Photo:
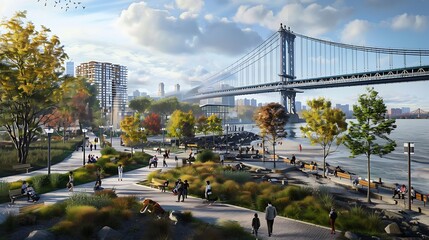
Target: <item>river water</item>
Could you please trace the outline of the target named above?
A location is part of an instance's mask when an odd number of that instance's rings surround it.
[[[371,156],[371,179],[375,179],[382,178],[384,182],[404,184],[408,185],[408,154],[404,154],[404,142],[415,142],[415,154],[411,156],[411,172],[412,184],[414,188],[425,193],[429,193],[429,119],[398,119],[396,122],[397,128],[391,133],[390,138],[396,141],[397,145],[396,149],[391,154],[385,155],[381,158],[375,155]],[[367,160],[365,155],[361,155],[354,158],[349,158],[351,152],[343,145],[338,148],[336,152],[332,153],[327,157],[327,161],[330,165],[339,166],[364,178],[367,176]],[[286,139],[298,142],[302,144],[303,148],[310,145],[308,139],[304,138],[299,128],[306,123],[297,123],[286,125],[287,135]],[[244,126],[244,130],[251,131],[259,134],[258,128],[250,124]]]

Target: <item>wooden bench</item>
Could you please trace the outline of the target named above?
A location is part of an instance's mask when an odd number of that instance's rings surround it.
[[[338,172],[336,173],[337,177],[341,178],[340,179],[342,178],[350,180],[352,179],[352,176],[350,174],[343,172]]]
[[[165,180],[156,178],[152,178],[151,183],[150,181],[150,186],[151,188],[156,187],[159,189],[164,190],[165,190],[166,185],[165,187],[164,184]]]
[[[21,191],[21,189],[12,189],[10,190],[9,191],[9,195],[11,202],[10,204],[14,204],[16,199],[19,198],[27,196],[24,192],[24,195]]]
[[[358,184],[362,187],[369,187],[370,189],[372,188],[377,190],[378,193],[378,184],[373,182],[368,183],[368,181],[363,180],[359,180],[359,183]]]
[[[22,164],[14,165],[12,166],[13,170],[19,171],[22,170],[26,169],[27,174],[30,168],[31,169],[32,169],[31,164],[27,163],[26,164]]]
[[[423,202],[424,203],[424,207],[427,201],[427,195],[426,195],[416,192],[416,194],[415,199]]]
[[[313,170],[317,170],[317,166],[309,164],[304,164],[304,169]]]

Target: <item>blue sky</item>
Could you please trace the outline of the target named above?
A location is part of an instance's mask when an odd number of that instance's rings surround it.
[[[210,75],[224,68],[252,49],[278,29],[280,22],[284,23],[295,32],[314,37],[340,42],[370,46],[400,48],[429,49],[429,1],[419,0],[410,1],[402,0],[324,0],[320,1],[310,0],[180,0],[172,1],[155,0],[147,1],[115,0],[87,0],[67,1],[63,0],[55,5],[55,0],[0,0],[0,15],[3,19],[11,17],[14,12],[26,9],[28,18],[38,26],[43,25],[51,29],[53,34],[58,35],[70,59],[77,64],[93,60],[111,62],[127,66],[129,70],[128,85],[130,95],[136,89],[152,95],[156,95],[158,82],[164,82],[167,91],[173,90],[174,84],[179,83],[183,89],[189,88],[193,83],[202,81]],[[413,110],[419,107],[429,112],[428,82],[409,83],[374,86],[389,107],[409,107]],[[324,96],[336,103],[355,103],[359,94],[364,92],[364,86],[350,88],[326,89],[307,91],[297,96],[297,100],[302,102],[315,97]],[[267,94],[256,97],[262,102],[280,99],[279,94]],[[257,96],[245,96],[250,99]]]

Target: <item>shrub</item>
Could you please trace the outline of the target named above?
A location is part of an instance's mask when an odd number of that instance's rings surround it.
[[[111,199],[117,198],[117,195],[114,189],[104,189],[100,191],[97,191],[93,194],[96,196],[101,196],[106,198]]]
[[[110,205],[112,201],[107,195],[90,195],[83,193],[75,193],[68,199],[66,201],[68,207],[79,206],[92,206],[98,208],[102,208],[102,207]]]
[[[116,228],[120,226],[121,218],[120,219],[121,210],[114,208],[110,206],[106,206],[108,207],[104,207],[99,210],[94,223],[98,226],[108,226],[112,228]]]
[[[44,186],[50,186],[50,179],[48,175],[36,175],[32,177],[31,176],[31,181],[34,189],[37,191],[42,191],[40,190],[46,187]]]
[[[54,217],[58,217],[64,215],[65,211],[66,203],[64,202],[59,202],[51,205],[45,206],[44,206],[37,211],[38,216],[44,219],[50,219]]]
[[[68,235],[72,235],[75,231],[76,224],[74,222],[67,220],[63,220],[54,225],[50,230],[55,233],[58,234]]]
[[[311,188],[298,187],[294,186],[288,186],[285,190],[286,195],[293,201],[301,200],[308,196],[312,194],[312,192]]]
[[[150,229],[150,231],[146,231],[142,239],[172,239],[172,237],[171,230],[172,232],[170,220],[165,218],[164,218],[154,221],[149,221],[147,224],[147,229]]]
[[[250,173],[246,171],[225,171],[224,170],[223,175],[226,179],[232,180],[238,183],[243,184],[247,182],[251,181],[252,177]]]
[[[133,205],[137,204],[137,201],[135,197],[131,196],[128,196],[124,197],[119,197],[112,200],[113,206],[114,207],[120,209],[130,209]]]
[[[233,200],[238,192],[239,192],[240,188],[238,184],[232,180],[228,180],[221,185],[220,184],[221,189],[220,187],[219,195],[224,195],[227,201],[228,200]]]
[[[97,210],[98,209],[92,206],[68,206],[66,209],[66,216],[67,220],[72,221],[76,223],[81,223],[85,222],[89,223],[94,222],[96,216]]]
[[[214,161],[215,159],[215,154],[210,150],[204,149],[206,150],[203,150],[199,153],[197,154],[196,159],[197,161],[201,162]]]
[[[265,211],[265,209],[269,201],[271,201],[271,196],[263,195],[259,195],[258,197],[257,195],[256,202],[256,206],[258,211]]]
[[[244,229],[241,227],[239,223],[235,221],[227,220],[228,221],[223,221],[219,223],[220,228],[221,226],[221,231],[224,239],[252,239],[249,233],[246,233]],[[247,238],[243,237],[247,235]]]
[[[109,175],[116,175],[118,170],[117,169],[117,165],[115,163],[109,162],[105,164],[103,169],[106,174]]]
[[[65,181],[65,177],[61,177],[64,175],[62,174],[57,173],[53,173],[49,176],[49,180],[52,188],[58,188],[64,186]]]
[[[108,146],[106,147],[105,147],[100,151],[102,155],[114,155],[118,154],[115,148]]]
[[[9,184],[9,183],[4,181],[0,181],[0,196],[8,196]]]

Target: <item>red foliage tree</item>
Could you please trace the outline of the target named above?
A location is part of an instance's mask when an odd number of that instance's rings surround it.
[[[146,131],[149,135],[156,135],[160,133],[161,127],[161,119],[159,114],[154,113],[150,113],[149,115],[145,117],[142,124]]]

